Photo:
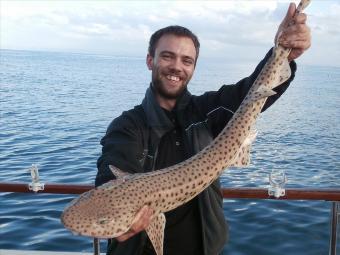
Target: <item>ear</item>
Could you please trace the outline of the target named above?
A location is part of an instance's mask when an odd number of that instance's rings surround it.
[[[146,59],[146,63],[147,65],[149,70],[152,70],[153,62],[153,57],[149,54],[148,53]]]

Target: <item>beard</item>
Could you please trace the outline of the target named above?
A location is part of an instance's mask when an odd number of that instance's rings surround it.
[[[170,91],[166,89],[163,83],[164,82],[159,79],[154,79],[152,82],[153,87],[156,92],[162,97],[166,99],[176,99],[184,92],[187,87],[188,86],[184,85],[179,88],[175,91]]]
[[[169,90],[164,82],[161,78],[161,75],[157,71],[154,71],[152,75],[152,85],[156,93],[157,93],[162,97],[166,99],[172,99],[170,100],[176,99],[181,96],[186,89],[190,79],[181,76],[182,85],[177,88],[178,89],[173,90]],[[164,77],[166,77],[166,75],[162,75]]]

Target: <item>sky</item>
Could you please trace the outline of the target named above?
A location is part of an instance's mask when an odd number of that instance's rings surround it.
[[[290,1],[267,0],[261,1],[220,0],[214,1],[192,1],[188,0],[176,1],[143,1],[93,0],[81,1],[77,0],[59,1],[55,0],[35,1],[0,0],[0,49],[6,49],[75,52],[97,54],[144,57],[147,52],[148,40],[152,33],[158,29],[170,25],[180,25],[185,26],[191,30],[199,37],[201,44],[200,58],[219,58],[231,61],[258,61],[273,45],[273,40],[278,27],[286,12]],[[315,65],[334,66],[340,66],[340,0],[313,0],[306,10],[312,35],[312,47],[298,60],[302,63]],[[291,2],[299,3],[293,0]]]

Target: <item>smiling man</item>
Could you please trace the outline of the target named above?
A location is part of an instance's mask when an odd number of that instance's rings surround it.
[[[142,103],[113,120],[101,142],[102,146],[102,154],[97,162],[98,172],[96,179],[97,186],[115,178],[108,166],[112,165],[131,173],[138,173],[151,171],[164,168],[180,162],[196,154],[209,144],[226,125],[240,104],[270,55],[270,50],[251,75],[232,85],[224,85],[217,91],[210,91],[198,96],[191,95],[187,88],[189,82],[194,72],[199,53],[199,39],[188,29],[180,26],[169,26],[156,31],[150,38],[148,54],[146,60],[146,64],[152,75],[152,80]],[[164,255],[216,255],[221,253],[228,238],[228,229],[223,212],[223,204],[219,178],[201,193],[189,202],[165,214],[166,218],[164,241]],[[275,89],[277,94],[268,98],[263,110],[270,106],[287,88],[294,77],[296,69],[294,59],[301,55],[310,45],[310,31],[306,23],[306,15],[301,13],[292,18],[295,11],[295,5],[291,4],[284,20],[278,30],[280,43],[286,47],[292,48],[289,58],[292,75],[288,80]],[[128,232],[110,241],[108,254],[119,255],[155,255],[153,248],[144,230],[151,222],[153,210],[145,205],[136,216],[133,224]]]
[[[155,49],[152,42],[150,42],[149,54],[147,56],[147,66],[152,72],[152,85],[156,93],[155,94],[160,106],[168,110],[173,109],[176,103],[176,99],[184,92],[193,74],[198,53],[199,45],[198,40],[195,39],[196,45],[195,47],[194,42],[190,37],[178,36],[174,34],[164,34],[159,40]]]

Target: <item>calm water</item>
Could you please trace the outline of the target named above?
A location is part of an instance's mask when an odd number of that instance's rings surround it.
[[[33,164],[38,164],[42,181],[52,183],[93,183],[96,172],[96,161],[101,149],[99,142],[111,120],[123,111],[139,103],[142,99],[150,77],[143,58],[132,58],[94,55],[1,50],[0,112],[0,182],[30,182],[30,175],[27,169]],[[227,187],[268,187],[268,174],[273,169],[284,169],[289,177],[287,187],[340,187],[340,133],[339,128],[340,110],[340,68],[331,67],[299,66],[297,77],[285,95],[271,108],[262,115],[258,123],[259,134],[252,152],[253,163],[249,168],[226,170],[222,177],[223,185]],[[229,244],[225,248],[225,254],[240,255],[284,255],[288,254],[311,255],[328,255],[330,202],[242,200],[224,200],[224,211],[229,222],[231,235]],[[0,197],[0,249],[74,251],[92,251],[92,240],[85,237],[74,236],[61,225],[59,218],[63,209],[73,196],[65,195],[2,193]],[[218,89],[221,84],[235,82],[249,74],[255,66],[248,64],[227,64],[220,61],[201,59],[189,88],[193,94],[199,94],[206,90]]]

